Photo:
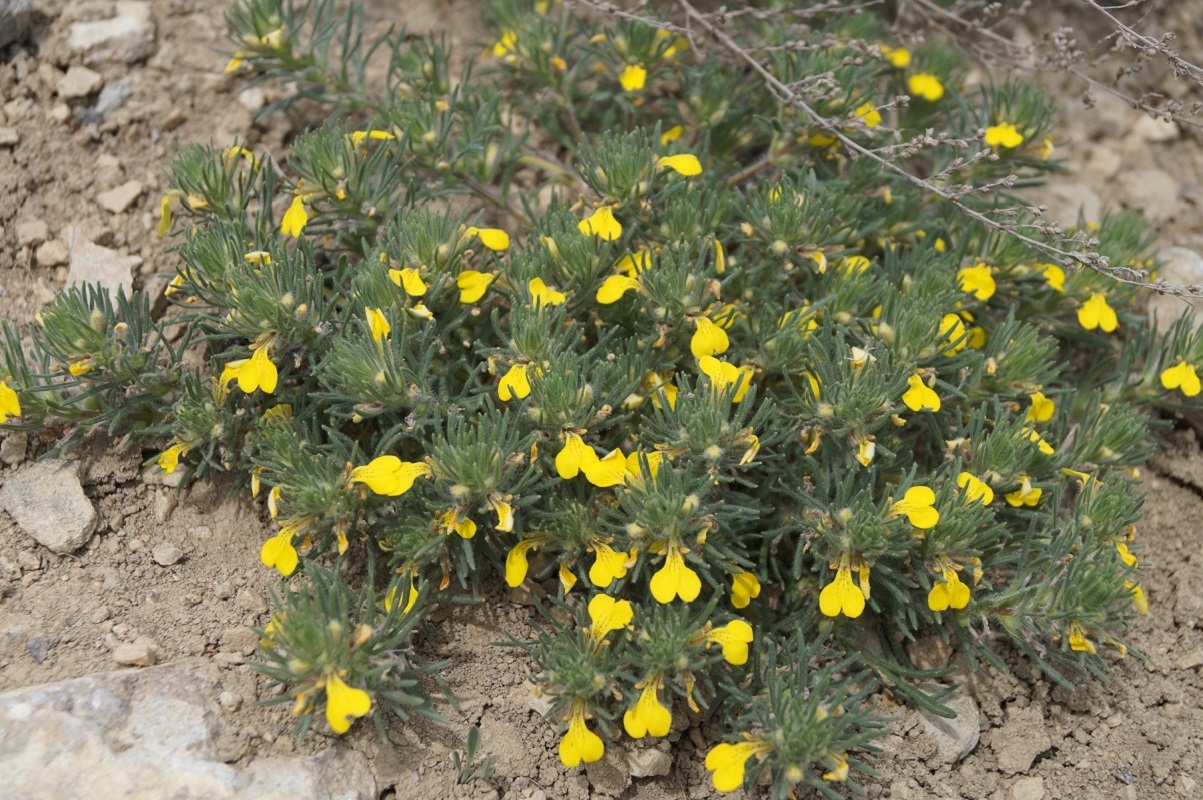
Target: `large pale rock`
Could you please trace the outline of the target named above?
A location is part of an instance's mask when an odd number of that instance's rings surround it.
[[[68,40],[68,47],[82,56],[84,63],[93,66],[106,63],[133,63],[146,58],[155,52],[155,26],[151,18],[149,2],[117,2],[117,16],[109,19],[78,22],[71,25]]]
[[[56,87],[59,97],[66,99],[76,99],[85,97],[99,90],[103,85],[103,79],[102,75],[84,66],[72,65],[64,76],[58,80]]]
[[[61,460],[47,460],[37,462],[7,479],[0,491],[0,504],[16,521],[23,531],[52,551],[64,554],[71,553],[86,543],[97,527],[98,517],[96,510],[83,491],[76,465]]]
[[[1192,250],[1182,247],[1165,247],[1156,256],[1161,265],[1156,274],[1172,285],[1187,287],[1196,286],[1203,292],[1203,256]],[[1151,318],[1155,314],[1158,332],[1164,334],[1175,321],[1193,310],[1196,320],[1195,327],[1203,322],[1203,298],[1150,294],[1148,302],[1148,311]]]
[[[66,235],[69,249],[69,267],[67,279],[67,285],[99,283],[115,295],[119,288],[123,288],[128,297],[132,292],[133,280],[133,268],[143,263],[140,257],[123,255],[113,250],[97,245],[86,239],[78,229],[71,228]]]
[[[213,800],[374,800],[377,790],[364,755],[336,747],[305,758],[265,758],[240,769],[223,762],[231,736],[218,700],[222,691],[219,672],[204,665],[172,665],[129,672],[104,673],[0,694],[0,773],[5,776],[4,795],[30,800],[58,800],[69,797],[120,798],[124,800],[159,800],[166,797]]]
[[[980,737],[980,712],[976,701],[961,689],[939,701],[956,713],[956,718],[948,719],[937,716],[925,710],[920,710],[926,734],[935,740],[937,750],[935,758],[938,763],[947,764],[955,764],[970,754],[978,744]],[[929,691],[940,687],[927,686],[923,687]]]

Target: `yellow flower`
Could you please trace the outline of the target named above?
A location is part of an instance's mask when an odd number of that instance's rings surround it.
[[[1187,397],[1196,397],[1200,392],[1202,387],[1195,365],[1180,359],[1176,365],[1163,371],[1160,376],[1160,380],[1164,388],[1168,390],[1178,389]]]
[[[854,437],[853,441],[856,446],[856,451],[853,456],[856,461],[863,467],[868,467],[875,456],[875,444],[874,437],[870,435],[859,436]]]
[[[1078,309],[1077,316],[1080,325],[1085,329],[1091,331],[1099,329],[1106,333],[1110,333],[1116,330],[1118,323],[1116,312],[1109,305],[1105,294],[1099,293],[1091,293],[1090,298]]]
[[[388,274],[393,283],[402,288],[408,296],[415,297],[424,296],[428,289],[427,285],[422,279],[417,269],[408,267],[400,270],[394,269],[389,269]]]
[[[580,435],[575,433],[567,433],[565,445],[555,459],[557,471],[563,479],[570,480],[583,473],[588,481],[594,485],[603,488],[617,485],[625,481],[626,473],[626,462],[621,452],[616,449],[603,458],[599,458],[590,446],[586,445]]]
[[[528,289],[533,299],[536,306],[557,306],[566,302],[566,294],[548,287],[541,277],[535,277],[528,283]]]
[[[940,570],[943,579],[935,583],[929,592],[928,599],[928,606],[931,611],[942,612],[951,608],[957,610],[963,609],[967,606],[971,596],[970,587],[961,581],[950,560],[942,556],[937,559],[941,561]]]
[[[736,619],[723,626],[710,630],[706,635],[707,644],[715,643],[720,645],[725,659],[730,664],[739,666],[747,663],[749,652],[749,646],[754,637],[752,627],[746,620]]]
[[[157,229],[160,238],[164,237],[169,233],[172,222],[172,203],[175,196],[172,192],[162,196],[160,207],[160,218]]]
[[[282,48],[284,41],[285,33],[285,29],[283,25],[273,30],[258,38],[258,43],[267,47],[278,50]]]
[[[822,780],[833,782],[845,782],[849,773],[849,765],[846,758],[846,754],[833,757],[837,765],[832,769],[822,775]]]
[[[641,739],[648,734],[658,737],[666,736],[671,728],[672,718],[671,711],[660,702],[657,695],[660,687],[660,678],[658,673],[656,678],[645,686],[634,706],[624,713],[623,724],[628,735],[635,739]]]
[[[909,92],[929,102],[935,102],[943,97],[945,90],[943,85],[938,77],[929,73],[917,73],[908,77],[907,85]]]
[[[723,743],[715,746],[707,755],[705,761],[705,768],[713,773],[712,779],[716,792],[731,792],[741,787],[744,781],[747,760],[753,757],[757,757],[773,749],[772,743],[762,740],[753,740],[735,744]]]
[[[1021,434],[1030,441],[1036,444],[1039,451],[1045,455],[1053,455],[1055,451],[1053,447],[1036,431],[1030,428],[1025,428],[1021,429]]]
[[[902,395],[902,401],[912,412],[929,411],[938,412],[941,408],[940,396],[933,390],[925,385],[920,375],[914,374],[908,378],[908,390]]]
[[[622,235],[622,226],[614,216],[612,206],[603,206],[598,208],[588,217],[578,222],[578,228],[584,235],[595,235],[605,241],[614,241]]]
[[[866,102],[858,107],[854,113],[854,118],[858,118],[862,119],[867,127],[875,127],[881,124],[882,118],[881,114],[872,103]]]
[[[841,613],[850,618],[857,618],[863,613],[866,603],[866,595],[852,580],[849,555],[842,554],[836,568],[836,578],[821,590],[819,598],[820,611],[827,617],[838,617]]]
[[[529,365],[514,363],[498,383],[498,395],[501,401],[508,401],[515,397],[522,399],[526,398],[530,393],[531,389],[528,376]]]
[[[380,308],[365,308],[365,314],[369,327],[370,332],[374,342],[379,346],[386,339],[391,332],[391,326]]]
[[[626,292],[640,287],[640,283],[636,278],[624,275],[610,275],[598,289],[596,296],[597,301],[602,304],[607,305],[617,302]]]
[[[0,424],[4,423],[11,417],[19,417],[22,413],[19,398],[15,390],[10,387],[6,380],[0,380]]]
[[[576,584],[578,579],[571,569],[571,565],[566,562],[561,564],[558,572],[558,576],[562,586],[565,596]]]
[[[1025,137],[1017,129],[1013,123],[1004,122],[987,128],[984,135],[985,143],[996,150],[1000,148],[1012,149],[1022,144]]]
[[[747,607],[753,598],[759,597],[761,590],[761,585],[754,574],[746,572],[733,574],[733,583],[731,591],[731,603],[735,608],[740,609]]]
[[[588,611],[590,618],[590,636],[596,642],[603,640],[609,633],[620,630],[628,626],[633,621],[633,608],[629,600],[616,600],[608,595],[598,594],[591,599],[588,605]]]
[[[493,251],[498,252],[506,250],[510,245],[510,238],[504,230],[493,228],[487,228],[483,229],[475,227],[468,227],[465,232],[465,236],[477,236],[485,247]]]
[[[235,72],[245,66],[245,62],[243,58],[246,54],[242,51],[235,51],[235,52],[223,70],[223,74],[230,74]]]
[[[565,438],[565,444],[555,459],[557,471],[562,479],[570,480],[576,477],[581,471],[582,466],[586,463],[597,460],[597,455],[583,440],[578,433],[568,433]]]
[[[750,387],[754,371],[752,367],[746,366],[738,367],[710,356],[704,356],[699,359],[699,363],[702,373],[710,378],[713,386],[718,392],[738,383],[739,387],[732,398],[733,403],[741,402]]]
[[[568,729],[559,745],[559,756],[562,764],[567,767],[577,767],[581,762],[590,763],[600,760],[604,754],[604,745],[600,737],[588,730],[585,719],[585,705],[583,700],[574,700]]]
[[[512,532],[514,523],[513,506],[508,500],[512,499],[512,495],[501,497],[494,493],[489,493],[486,497],[486,502],[499,518],[495,528],[498,532]],[[471,534],[463,537],[470,538],[475,532],[476,528],[475,523],[471,523]]]
[[[659,141],[662,146],[666,145],[680,138],[684,132],[684,129],[682,125],[675,125],[664,131],[661,135]]]
[[[665,565],[652,576],[649,587],[654,597],[661,604],[671,603],[677,596],[687,603],[696,600],[700,593],[702,584],[699,575],[685,563],[681,549],[676,543],[670,543],[667,548]]]
[[[1133,605],[1141,615],[1148,615],[1149,607],[1148,601],[1141,587],[1130,581],[1125,581],[1124,586],[1129,589],[1132,594]]]
[[[176,443],[167,448],[157,459],[157,464],[163,471],[165,475],[172,475],[177,468],[180,457],[191,449],[188,445],[181,443]]]
[[[536,549],[548,540],[541,535],[525,538],[512,547],[507,555],[505,569],[506,582],[511,587],[517,587],[524,581],[529,569],[528,551]]]
[[[934,508],[936,498],[933,490],[926,486],[913,486],[906,491],[902,500],[893,502],[889,516],[893,518],[904,514],[912,526],[922,530],[932,529],[938,522],[941,514]]]
[[[500,57],[512,53],[516,53],[517,35],[513,29],[506,28],[501,30],[501,39],[492,45],[492,52],[494,56]]]
[[[456,509],[448,509],[439,516],[438,521],[446,534],[454,532],[464,539],[470,539],[474,537],[477,531],[477,524],[469,517],[460,517]]]
[[[271,254],[267,251],[258,250],[245,253],[243,256],[244,261],[258,265],[263,266],[272,264]]]
[[[1051,399],[1047,398],[1041,391],[1035,391],[1030,396],[1031,404],[1025,416],[1025,420],[1031,422],[1045,422],[1052,418],[1055,411],[1055,402]]]
[[[726,270],[726,261],[725,250],[721,242],[716,239],[714,242],[715,252],[715,257],[714,266],[716,274],[723,275]]]
[[[371,129],[373,130],[359,130],[351,133],[350,137],[354,146],[359,147],[365,140],[393,140],[396,138],[394,134],[383,130]]]
[[[951,343],[949,349],[943,352],[945,356],[950,357],[964,349],[969,344],[964,324],[959,315],[950,313],[943,316],[940,323],[938,333],[940,341]]]
[[[465,270],[457,275],[457,286],[460,291],[460,302],[466,304],[472,304],[477,302],[481,299],[496,276],[492,273],[487,273],[474,270]]]
[[[1071,622],[1067,629],[1067,637],[1072,651],[1087,652],[1091,654],[1096,654],[1096,649],[1095,645],[1087,636],[1079,622]]]
[[[385,455],[374,459],[368,464],[356,467],[351,471],[351,481],[358,483],[363,483],[375,494],[385,496],[399,496],[407,492],[412,486],[416,478],[430,474],[430,466],[421,462],[402,462],[397,456]]]
[[[1006,502],[1013,507],[1019,507],[1023,506],[1034,507],[1039,503],[1042,495],[1042,488],[1032,487],[1029,476],[1025,475],[1021,477],[1021,484],[1019,488],[1014,491],[1004,495]]]
[[[372,704],[369,694],[364,690],[348,686],[337,675],[331,674],[326,681],[326,719],[332,730],[339,735],[346,733],[349,729],[353,718],[363,717],[370,712]]]
[[[589,578],[593,585],[600,588],[608,587],[615,580],[625,577],[629,568],[635,561],[637,552],[634,548],[629,553],[615,550],[605,543],[596,543],[593,548],[595,553],[595,560],[589,571]]]
[[[664,453],[657,451],[642,453],[636,451],[628,455],[626,459],[627,478],[642,485],[643,475],[641,464],[646,461],[647,471],[654,482],[664,457]]]
[[[1050,136],[1045,136],[1041,144],[1040,155],[1042,160],[1047,161],[1052,157],[1055,151],[1055,144],[1053,138]]]
[[[292,543],[293,529],[289,527],[283,527],[279,533],[266,541],[262,546],[260,554],[261,563],[265,566],[276,568],[282,576],[286,577],[292,574],[298,563],[298,554]]]
[[[643,66],[638,64],[627,64],[618,77],[624,91],[629,92],[637,91],[643,88],[646,82],[647,72]]]
[[[956,274],[962,291],[973,294],[976,299],[982,301],[987,300],[995,294],[996,284],[989,266],[984,263],[980,263],[975,266],[962,269]]]
[[[1048,286],[1058,292],[1064,292],[1064,284],[1066,277],[1065,270],[1054,264],[1043,264],[1036,267],[1041,271]]]
[[[679,154],[670,156],[663,156],[656,159],[656,167],[670,169],[683,176],[690,177],[701,174],[702,167],[698,158],[691,154]]]
[[[308,221],[308,214],[304,206],[304,202],[301,196],[297,195],[292,201],[282,220],[281,231],[284,235],[298,239]]]
[[[982,505],[987,506],[994,501],[994,491],[988,484],[967,471],[963,471],[958,474],[956,481],[957,486],[966,490],[966,498],[970,503],[980,500]]]
[[[406,595],[406,604],[400,613],[405,614],[409,612],[416,602],[418,595],[418,591],[416,585],[416,575],[411,570],[409,586]],[[388,593],[383,602],[385,614],[391,611],[393,606],[397,601],[397,597],[399,586],[393,586]]]
[[[232,361],[226,364],[219,380],[223,387],[236,379],[239,389],[249,394],[259,389],[268,394],[274,393],[278,382],[278,371],[275,365],[270,361],[266,345],[255,350],[251,358]]]
[[[906,68],[911,62],[912,55],[908,49],[900,47],[896,48],[883,44],[878,46],[883,56],[896,68]]]
[[[691,339],[691,351],[696,358],[701,358],[727,352],[729,345],[729,338],[725,330],[706,317],[696,317],[694,321],[697,329]]]

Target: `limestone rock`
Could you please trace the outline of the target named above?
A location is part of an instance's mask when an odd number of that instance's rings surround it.
[[[135,666],[150,667],[156,663],[158,654],[158,647],[153,641],[146,637],[139,637],[135,642],[119,644],[113,651],[112,656],[116,663],[127,666]]]
[[[158,566],[169,567],[175,565],[183,558],[183,553],[181,549],[174,544],[166,543],[160,543],[152,549],[152,558]]]
[[[997,755],[999,768],[1004,774],[1011,775],[1028,771],[1038,755],[1053,747],[1051,739],[1045,728],[1043,718],[1040,708],[1031,707],[1022,710],[1009,710],[1007,720],[1003,727],[995,732],[992,746]]]
[[[108,211],[115,214],[122,213],[134,203],[143,192],[143,184],[137,180],[131,180],[97,195],[97,202]]]
[[[670,755],[660,750],[653,748],[628,751],[626,757],[631,776],[635,778],[643,778],[657,776],[666,776],[670,774],[672,766],[672,759]]]
[[[43,267],[56,267],[66,264],[69,259],[69,252],[65,243],[57,239],[51,239],[40,245],[35,252],[38,264]]]
[[[41,220],[25,220],[17,223],[15,229],[19,246],[34,246],[43,242],[50,238],[50,232],[47,223]]]
[[[17,465],[24,461],[28,447],[28,433],[21,431],[16,432],[9,432],[0,442],[0,461],[8,465]]]
[[[78,22],[71,25],[68,38],[68,48],[82,56],[84,63],[93,66],[106,63],[133,63],[146,58],[155,52],[155,25],[151,19],[149,2],[117,2],[117,16],[109,19]]]
[[[142,258],[135,256],[127,256],[88,241],[77,228],[70,228],[67,235],[69,250],[69,266],[67,285],[99,283],[115,295],[120,287],[128,296],[132,293],[133,279],[132,269],[142,263]]]
[[[938,763],[955,764],[970,754],[978,744],[980,737],[980,712],[976,701],[961,689],[939,701],[957,714],[952,720],[940,717],[924,710],[920,711],[923,721],[925,733],[935,740],[937,749],[935,758]],[[924,686],[924,690],[931,691],[940,687]]]
[[[1019,779],[1011,788],[1010,793],[1010,800],[1043,800],[1045,794],[1044,779],[1040,777],[1027,777]]]
[[[324,800],[375,800],[376,786],[364,755],[336,746],[309,757],[260,759],[241,769],[223,762],[234,732],[228,729],[218,701],[222,691],[218,670],[190,665],[171,665],[140,670],[104,673],[59,683],[30,687],[0,694],[0,770],[5,776],[5,795],[37,800],[59,800],[66,797],[119,797],[125,800],[158,800],[165,797],[205,798],[209,800],[292,800],[303,797]]]
[[[20,140],[20,134],[15,128],[7,127],[0,127],[0,147],[11,147],[17,145]]]
[[[1193,250],[1183,247],[1165,247],[1158,252],[1157,259],[1161,265],[1156,274],[1171,284],[1182,286],[1203,286],[1203,256]],[[1148,302],[1148,310],[1151,318],[1155,314],[1158,332],[1163,335],[1173,323],[1192,310],[1196,318],[1196,329],[1203,320],[1203,298],[1184,297],[1150,294]]]
[[[103,84],[103,77],[98,73],[84,66],[72,65],[62,78],[58,80],[56,87],[59,96],[64,99],[76,99],[85,97],[99,90]]]
[[[44,546],[57,553],[68,554],[85,544],[97,527],[98,515],[90,500],[84,495],[76,464],[59,460],[45,460],[36,463],[9,477],[0,490],[0,504],[17,522],[21,529]]]

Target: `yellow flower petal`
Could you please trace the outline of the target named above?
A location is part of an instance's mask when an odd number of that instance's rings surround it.
[[[260,556],[261,563],[265,566],[276,568],[281,575],[286,577],[292,574],[298,563],[298,554],[292,543],[292,529],[284,528],[276,535],[266,541],[262,546]]]
[[[943,97],[945,90],[943,85],[937,76],[929,73],[917,73],[908,77],[907,85],[910,93],[929,102],[935,102]]]
[[[761,590],[761,586],[756,576],[751,573],[742,572],[733,575],[733,583],[731,593],[731,602],[734,607],[740,609],[747,607],[753,598],[759,597]]]
[[[612,304],[618,301],[627,291],[638,288],[640,284],[636,278],[623,275],[610,275],[598,290],[596,296],[598,302],[605,305]]]
[[[682,136],[684,129],[682,125],[675,125],[664,131],[661,135],[659,140],[661,145],[666,145],[678,139]]]
[[[620,450],[616,449],[599,460],[594,453],[593,460],[587,459],[582,463],[581,468],[590,483],[601,488],[607,488],[621,484],[625,481],[627,473],[626,460]]]
[[[941,402],[938,394],[924,384],[922,378],[918,375],[913,375],[908,378],[908,390],[902,395],[902,401],[912,412],[929,411],[938,412],[941,408]]]
[[[1115,331],[1118,326],[1118,320],[1116,312],[1110,306],[1107,301],[1106,295],[1099,293],[1092,293],[1088,300],[1080,307],[1077,313],[1077,317],[1080,324],[1084,329],[1092,331],[1098,328],[1107,333]]]
[[[325,685],[326,697],[326,719],[332,730],[339,735],[346,733],[349,729],[353,718],[363,717],[370,712],[372,703],[369,694],[364,690],[348,686],[336,675],[330,675]]]
[[[599,543],[594,546],[595,556],[594,562],[588,573],[590,581],[595,587],[606,588],[615,580],[625,577],[628,571],[628,563],[633,563],[635,550],[629,554],[622,551],[616,551],[607,544]]]
[[[1041,271],[1048,286],[1058,292],[1064,292],[1064,284],[1066,276],[1064,269],[1054,264],[1044,264],[1037,266]]]
[[[1164,388],[1168,390],[1178,389],[1187,397],[1198,396],[1202,387],[1195,366],[1183,360],[1175,366],[1168,368],[1161,373],[1160,380]]]
[[[902,500],[894,502],[890,512],[891,517],[905,515],[912,526],[924,530],[928,530],[937,524],[940,516],[934,505],[936,498],[934,491],[928,486],[913,486],[906,491]]]
[[[706,755],[705,768],[712,772],[713,785],[718,792],[731,792],[741,787],[744,782],[747,760],[772,748],[769,743],[760,741],[734,743],[723,743],[716,746]]]
[[[752,627],[746,620],[736,619],[721,627],[715,628],[707,634],[707,641],[720,644],[725,660],[732,665],[743,665],[747,663],[749,652],[749,646],[754,637]]]
[[[706,317],[695,317],[696,330],[691,339],[691,351],[696,358],[701,358],[727,352],[729,345],[729,338],[725,330]]]
[[[510,245],[510,237],[504,230],[493,228],[488,228],[482,229],[474,227],[469,227],[466,232],[469,236],[473,235],[477,236],[485,247],[496,252],[505,251]]]
[[[1005,122],[997,125],[987,127],[984,136],[985,143],[996,150],[1001,148],[1012,149],[1022,144],[1025,137],[1018,130],[1014,124]]]
[[[465,270],[457,275],[457,286],[460,291],[460,303],[469,304],[476,303],[481,299],[496,276],[492,273],[487,273],[474,270]]]
[[[513,364],[507,372],[498,383],[498,395],[501,401],[508,401],[515,397],[519,399],[525,398],[530,394],[531,388],[528,377],[528,365],[522,364]]]
[[[523,539],[510,549],[506,559],[505,576],[507,584],[511,587],[518,587],[525,579],[529,570],[528,551],[537,548],[542,541],[538,539]]]
[[[584,235],[595,235],[605,241],[614,241],[622,235],[622,226],[614,216],[612,207],[603,206],[598,208],[588,217],[578,222],[578,228]]]
[[[252,355],[250,359],[243,359],[229,362],[223,370],[220,380],[223,385],[227,384],[236,378],[239,389],[249,394],[259,389],[268,394],[274,393],[278,380],[278,370],[269,358],[266,347],[259,347]]]
[[[656,163],[658,167],[670,169],[683,176],[690,177],[701,174],[702,166],[698,158],[691,154],[677,154],[679,155],[664,156],[657,158]]]
[[[956,274],[962,291],[973,294],[976,299],[982,301],[987,300],[996,293],[996,284],[990,267],[984,263],[980,263],[975,266],[962,269]]]
[[[281,231],[284,235],[298,239],[308,221],[308,215],[302,199],[298,194],[292,201],[282,220]]]
[[[667,549],[665,564],[653,576],[650,582],[650,589],[655,599],[662,604],[671,603],[677,596],[687,603],[697,600],[701,590],[701,580],[695,571],[686,565],[679,548],[671,545]]]
[[[1048,398],[1041,392],[1038,391],[1031,394],[1030,398],[1031,404],[1025,416],[1025,420],[1031,422],[1045,422],[1052,418],[1055,411],[1055,405],[1054,401]]]
[[[373,493],[384,496],[400,496],[411,488],[416,478],[430,474],[430,466],[421,462],[402,462],[397,456],[385,455],[374,459],[366,465],[355,467],[351,473],[351,481],[365,484]]]
[[[710,356],[704,356],[699,359],[699,365],[703,374],[710,378],[715,389],[722,392],[727,386],[739,383],[739,387],[732,398],[734,403],[738,403],[743,399],[751,385],[751,379],[754,374],[753,368],[747,366],[738,367]]]
[[[862,119],[867,127],[875,127],[881,124],[882,117],[877,108],[871,102],[866,102],[859,106],[854,113],[854,118],[858,118]]]
[[[575,433],[569,433],[566,437],[564,446],[555,459],[557,471],[561,478],[568,480],[575,478],[580,472],[584,466],[599,460],[592,448],[585,444],[581,436]]]
[[[373,341],[379,345],[386,339],[391,332],[391,326],[384,315],[382,310],[378,308],[365,308],[365,314]]]
[[[645,84],[647,75],[647,71],[642,65],[634,64],[628,64],[619,75],[618,77],[624,91],[630,92],[637,91],[643,88]]]
[[[666,736],[671,728],[672,718],[670,710],[661,703],[657,696],[658,681],[645,688],[633,707],[624,714],[623,720],[624,728],[628,735],[635,739],[641,739],[649,734],[656,737]]]
[[[187,446],[183,444],[177,443],[169,447],[158,457],[157,462],[158,466],[162,469],[165,475],[172,475],[177,468],[180,456],[188,450]],[[6,388],[2,383],[0,386]]]
[[[390,269],[388,273],[391,280],[405,291],[408,296],[415,297],[424,296],[428,289],[427,285],[422,279],[418,270],[414,268],[404,268],[400,270]]]
[[[629,600],[616,600],[608,595],[600,594],[593,597],[588,604],[588,611],[591,623],[590,630],[594,640],[599,641],[603,639],[610,633],[627,627],[633,621],[633,608]]]
[[[966,490],[966,498],[970,503],[980,500],[982,505],[989,505],[994,499],[994,491],[988,484],[965,470],[957,475],[956,485]]]
[[[566,294],[548,287],[542,278],[536,277],[529,282],[528,287],[530,293],[535,302],[535,306],[556,306],[566,302]]]
[[[559,746],[559,756],[562,764],[567,767],[577,767],[581,762],[590,763],[600,760],[604,754],[604,744],[600,737],[588,730],[585,723],[583,709],[577,710],[575,707],[568,728]]]
[[[858,618],[864,611],[866,599],[861,589],[853,582],[850,567],[842,561],[834,580],[822,589],[819,598],[820,611],[827,617],[838,617],[841,613],[850,618]]]

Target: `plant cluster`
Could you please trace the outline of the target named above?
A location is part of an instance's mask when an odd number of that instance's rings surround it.
[[[1142,498],[1136,483],[1155,407],[1197,406],[1203,339],[1185,319],[1158,339],[1133,307],[1135,290],[1088,270],[1042,261],[1005,233],[989,230],[869,159],[849,159],[834,133],[895,153],[914,172],[996,190],[959,201],[986,210],[1005,206],[1008,175],[1033,180],[1055,166],[1050,103],[1029,85],[968,86],[961,56],[934,44],[902,49],[871,14],[825,13],[788,26],[787,7],[731,22],[757,41],[772,72],[830,121],[817,127],[748,72],[662,25],[583,14],[562,3],[502,0],[492,7],[497,39],[458,74],[438,39],[364,38],[358,7],[339,17],[328,0],[239,0],[228,17],[238,48],[227,70],[291,88],[277,105],[326,103],[329,121],[297,138],[283,162],[233,143],[187,146],[168,167],[161,226],[179,261],[169,288],[175,337],[151,317],[147,299],[70,288],[38,316],[28,345],[6,327],[0,363],[0,412],[9,427],[57,426],[164,443],[150,460],[190,478],[234,471],[278,524],[260,557],[287,579],[263,638],[262,669],[285,689],[303,732],[319,712],[337,734],[359,717],[434,711],[410,635],[436,603],[481,592],[484,581],[542,585],[552,594],[536,640],[522,643],[540,670],[565,766],[598,760],[614,737],[664,737],[677,722],[713,716],[723,734],[705,758],[718,791],[756,783],[766,771],[774,799],[807,784],[832,797],[884,726],[867,699],[879,686],[940,713],[952,713],[922,690],[905,646],[932,635],[957,642],[968,658],[1001,668],[1000,642],[1012,641],[1055,680],[1103,669],[1106,652],[1124,655],[1124,622],[1145,608],[1133,544]],[[1148,234],[1132,216],[1083,222],[1082,231],[1112,263],[1147,266]]]

